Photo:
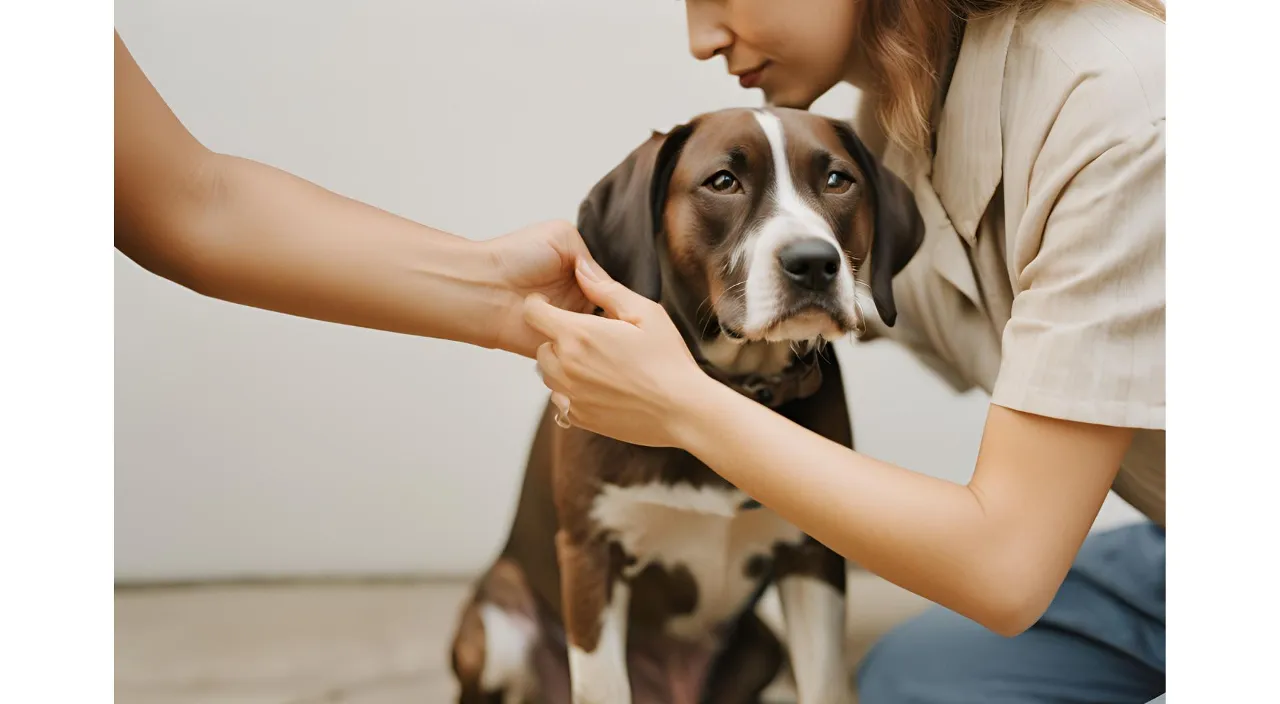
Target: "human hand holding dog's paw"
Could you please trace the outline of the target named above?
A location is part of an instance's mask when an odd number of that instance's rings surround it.
[[[681,408],[705,385],[714,383],[698,366],[673,322],[661,305],[625,288],[583,257],[576,266],[576,278],[587,299],[604,310],[605,317],[570,312],[556,306],[537,293],[527,297],[524,312],[527,323],[549,339],[537,351],[538,366],[545,383],[553,393],[552,400],[572,425],[629,443],[652,446],[674,446]]]

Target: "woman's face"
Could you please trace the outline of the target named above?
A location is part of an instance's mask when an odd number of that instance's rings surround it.
[[[760,88],[771,105],[806,109],[819,97],[849,76],[854,50],[856,0],[686,0],[690,51],[697,60],[709,60],[720,54],[725,57],[727,70],[746,88]]]

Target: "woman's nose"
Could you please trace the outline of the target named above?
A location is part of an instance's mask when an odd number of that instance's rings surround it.
[[[732,45],[733,35],[721,17],[721,3],[692,0],[686,0],[690,52],[696,60],[709,60],[721,53]]]

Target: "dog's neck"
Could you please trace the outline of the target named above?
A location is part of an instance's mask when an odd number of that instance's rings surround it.
[[[766,342],[737,343],[722,338],[710,344],[703,344],[701,348],[725,359],[720,363],[710,361],[705,353],[700,358],[703,369],[711,376],[742,394],[773,409],[795,400],[803,399],[817,392],[823,380],[816,349],[803,354],[793,350],[789,343]]]
[[[692,354],[708,375],[744,395],[772,408],[812,395],[821,387],[822,378],[816,350],[802,350],[794,343],[783,341],[744,341],[730,339],[720,332],[718,324],[711,320],[705,333],[700,334],[703,327],[668,300],[662,303],[681,332]]]

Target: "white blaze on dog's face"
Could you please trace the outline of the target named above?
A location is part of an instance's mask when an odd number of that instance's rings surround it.
[[[747,336],[778,340],[808,340],[841,335],[847,319],[858,320],[852,264],[829,221],[803,197],[792,177],[786,137],[781,120],[775,114],[762,111],[754,115],[768,139],[774,168],[767,198],[770,212],[734,253],[733,259],[746,258],[745,315],[741,329]],[[817,198],[838,198],[846,205],[857,204],[852,164],[831,163],[824,169],[827,181],[813,191]],[[807,175],[803,166],[797,170],[800,179]]]
[[[670,265],[686,280],[705,281],[706,304],[697,311],[698,325],[717,342],[833,340],[860,329],[864,325],[858,295],[858,265],[866,260],[872,240],[872,221],[865,193],[865,177],[831,120],[807,112],[788,110],[739,110],[713,114],[699,121],[683,148],[672,174],[664,216]]]

